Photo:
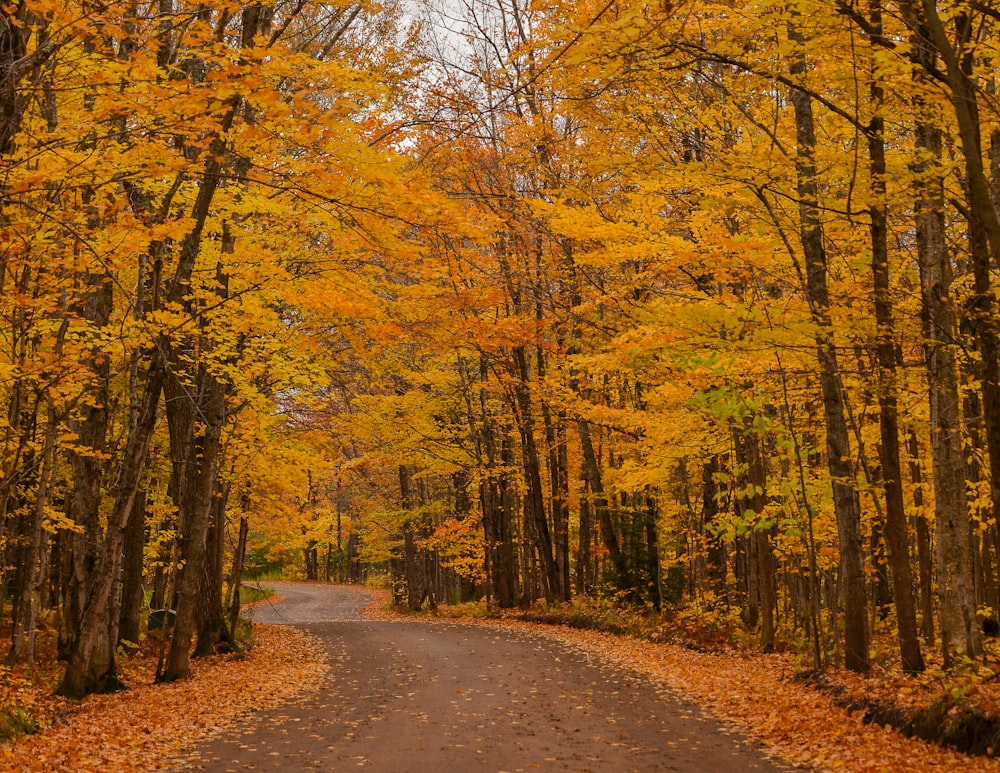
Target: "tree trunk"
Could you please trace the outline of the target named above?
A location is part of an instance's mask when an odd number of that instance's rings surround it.
[[[44,521],[56,468],[55,449],[57,428],[55,411],[51,399],[47,399],[47,422],[40,451],[41,457],[34,502],[30,517],[26,519],[30,528],[24,532],[29,540],[20,568],[19,597],[14,609],[11,643],[7,657],[7,665],[11,666],[20,659],[32,665],[37,653],[37,629],[38,617],[44,594],[44,586],[48,571],[47,533],[44,527]]]
[[[594,519],[591,494],[585,473],[583,479],[583,489],[580,495],[579,512],[579,524],[578,545],[576,565],[576,588],[578,594],[588,594],[593,589],[594,579],[592,568],[592,550]]]
[[[126,529],[123,550],[121,609],[118,630],[118,646],[133,649],[138,646],[140,639],[140,618],[145,599],[143,587],[145,537],[146,523],[146,491],[138,492]]]
[[[910,473],[914,491],[915,525],[921,612],[920,634],[927,643],[935,641],[933,578],[934,571],[929,523],[924,512],[923,477],[919,454],[919,446],[916,434],[911,428],[909,433],[908,446]]]
[[[702,479],[702,493],[701,526],[706,544],[706,572],[709,585],[718,598],[728,603],[726,548],[723,530],[717,520],[720,513],[719,495],[720,489],[717,476],[726,470],[725,460],[723,454],[713,454],[703,466]],[[757,617],[756,602],[746,607],[744,619],[750,627],[756,625]]]
[[[916,221],[918,265],[920,275],[926,363],[931,423],[939,610],[942,650],[947,665],[958,655],[977,656],[981,646],[972,586],[968,504],[966,498],[956,354],[950,342],[956,340],[958,329],[951,291],[952,273],[945,236],[943,172],[940,167],[942,136],[940,129],[926,122],[918,122],[916,129],[916,150],[919,155],[913,165],[916,176]],[[933,4],[923,3],[923,11],[934,30],[925,25],[915,6],[902,6],[912,30],[911,43],[924,72],[915,71],[915,79],[923,80],[935,69],[937,56],[928,43],[932,36],[938,48],[947,43]],[[969,106],[964,104],[962,74],[952,53],[947,66],[962,135],[970,186],[978,191],[981,175],[973,174],[982,161],[968,158],[975,145],[975,129],[968,125]]]
[[[777,605],[777,589],[775,571],[775,561],[772,538],[775,528],[761,523],[767,502],[766,487],[766,468],[759,437],[749,421],[742,435],[745,448],[748,482],[753,489],[748,502],[758,519],[753,528],[753,539],[756,550],[756,568],[757,588],[760,605],[760,620],[761,626],[760,645],[763,652],[773,652],[776,634],[775,613]]]
[[[925,668],[918,637],[909,552],[909,542],[902,482],[902,466],[900,461],[897,395],[896,352],[894,341],[894,323],[891,297],[886,212],[886,166],[884,136],[884,92],[877,73],[873,71],[871,87],[872,116],[868,139],[872,196],[870,229],[875,318],[877,327],[876,338],[877,375],[880,424],[880,463],[885,494],[885,518],[884,535],[892,576],[893,597],[896,609],[897,634],[903,671],[915,675]],[[881,0],[871,0],[870,12],[872,45],[880,45],[883,41]]]
[[[200,657],[222,652],[232,651],[233,645],[232,635],[226,622],[223,604],[223,574],[225,526],[225,515],[228,499],[229,489],[227,485],[222,491],[216,491],[211,504],[212,513],[207,538],[206,560],[199,597],[199,605],[196,628],[197,632],[197,641],[193,657]]]
[[[531,531],[540,562],[544,596],[551,602],[560,591],[561,576],[553,556],[553,543],[546,513],[545,500],[541,479],[541,464],[535,436],[534,404],[530,391],[528,367],[524,347],[516,347],[512,354],[516,370],[515,394],[518,411],[518,421],[521,438],[522,461],[526,489],[523,507],[526,522],[530,522]]]
[[[645,498],[644,522],[646,558],[649,578],[648,599],[655,609],[660,609],[662,602],[662,582],[659,551],[659,526],[658,519],[659,511],[656,498],[648,492]]]
[[[229,628],[235,637],[237,625],[241,609],[241,587],[249,527],[248,519],[244,513],[240,518],[238,541],[233,557],[232,569],[230,577],[231,600],[229,610]]]
[[[156,681],[169,682],[189,676],[191,643],[196,629],[200,600],[208,559],[208,534],[212,513],[213,494],[215,490],[222,430],[225,420],[225,386],[202,364],[194,364],[197,372],[193,380],[186,383],[180,379],[191,366],[178,348],[174,347],[171,358],[171,371],[165,383],[168,422],[181,537],[181,556],[184,562],[177,579],[177,612],[164,669]]]
[[[583,453],[583,470],[593,497],[593,505],[596,512],[601,539],[615,570],[615,580],[617,588],[627,591],[634,591],[629,568],[620,546],[612,518],[607,497],[604,492],[601,472],[591,435],[590,426],[586,419],[578,418],[576,423]]]
[[[549,479],[549,486],[554,543],[555,573],[559,580],[554,594],[565,602],[571,598],[571,589],[569,553],[569,512],[568,457],[565,427],[561,416],[557,416],[555,422],[547,404],[543,400],[541,406],[546,444]],[[540,374],[540,378],[544,377],[543,364],[543,357],[540,352],[538,356]]]
[[[105,531],[104,546],[100,553],[99,564],[94,570],[80,619],[79,634],[73,646],[63,678],[57,690],[60,694],[78,698],[100,689],[115,674],[101,658],[96,658],[96,665],[91,663],[95,651],[99,652],[108,636],[110,625],[106,618],[110,605],[111,590],[119,573],[127,523],[141,490],[141,481],[156,420],[157,408],[163,381],[163,368],[159,357],[154,354],[148,373],[138,420],[130,431],[121,468],[115,502]]]
[[[860,509],[856,487],[843,391],[829,314],[830,301],[827,280],[827,259],[818,207],[819,182],[814,158],[816,146],[812,99],[804,87],[807,71],[803,36],[798,26],[798,16],[794,12],[789,19],[789,38],[795,45],[791,74],[803,87],[792,89],[791,99],[795,116],[797,144],[796,169],[801,241],[805,264],[806,293],[817,332],[817,351],[826,430],[827,464],[831,478],[840,552],[840,583],[844,607],[845,665],[852,671],[867,672],[869,668],[869,638]]]

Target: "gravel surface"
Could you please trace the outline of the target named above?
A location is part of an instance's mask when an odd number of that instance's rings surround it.
[[[281,600],[256,606],[254,620],[299,625],[320,639],[332,666],[321,687],[278,709],[259,713],[233,734],[199,746],[184,768],[210,771],[279,770],[339,771],[359,767],[389,773],[546,770],[551,771],[775,771],[783,769],[735,732],[705,716],[696,707],[628,672],[603,664],[548,638],[481,625],[364,620],[361,611],[373,598],[363,589],[308,584],[274,583]]]

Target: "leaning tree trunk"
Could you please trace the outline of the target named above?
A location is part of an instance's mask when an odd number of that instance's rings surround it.
[[[47,399],[47,415],[45,432],[42,442],[40,469],[38,474],[34,505],[28,518],[28,544],[20,570],[19,599],[15,600],[11,641],[6,664],[11,667],[16,661],[23,660],[30,664],[35,660],[37,647],[37,625],[48,567],[47,534],[44,528],[44,520],[48,504],[56,466],[55,451],[57,429],[55,412],[51,399]]]
[[[196,624],[197,641],[194,658],[232,650],[234,644],[231,631],[227,625],[223,604],[223,587],[225,519],[229,490],[227,485],[222,491],[217,491],[212,499],[210,523],[206,540],[206,559],[199,596],[199,605]]]
[[[156,421],[157,409],[163,378],[163,368],[159,357],[154,352],[147,379],[138,421],[131,430],[125,448],[114,505],[105,530],[103,548],[100,552],[98,565],[94,568],[80,619],[79,634],[72,649],[64,675],[57,691],[61,694],[78,698],[100,689],[114,673],[101,658],[94,658],[95,652],[99,652],[111,630],[106,617],[111,606],[111,592],[119,573],[127,523],[141,490],[141,482]]]
[[[244,510],[240,518],[238,539],[232,562],[232,570],[230,576],[231,599],[229,609],[229,624],[230,632],[235,636],[241,608],[241,588],[249,529],[249,522]]]
[[[626,557],[621,548],[611,515],[608,500],[604,490],[601,471],[594,446],[589,422],[581,416],[576,422],[583,455],[583,471],[593,496],[593,507],[596,512],[598,528],[602,542],[615,569],[617,587],[625,592],[634,590]]]
[[[565,417],[559,414],[554,418],[547,402],[541,400],[542,418],[546,442],[547,462],[549,476],[549,497],[551,505],[553,542],[554,546],[556,574],[559,581],[555,593],[562,601],[569,601],[572,591],[569,555],[569,497],[568,454],[566,440]],[[537,355],[540,380],[544,378],[545,358],[540,349]]]

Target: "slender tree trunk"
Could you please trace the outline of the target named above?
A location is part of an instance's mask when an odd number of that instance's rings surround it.
[[[760,645],[763,652],[772,652],[775,645],[776,632],[775,613],[777,605],[777,586],[775,572],[775,560],[772,542],[773,526],[768,527],[761,523],[767,503],[766,486],[766,467],[759,436],[749,422],[743,433],[746,457],[748,482],[753,489],[748,501],[758,520],[753,529],[753,539],[756,551],[756,582],[760,605]]]
[[[241,608],[241,588],[249,527],[249,521],[244,513],[240,518],[238,541],[233,557],[232,569],[230,577],[231,600],[229,608],[229,629],[235,635]]]
[[[565,601],[569,601],[571,594],[569,551],[569,509],[568,456],[566,442],[566,431],[561,416],[554,421],[550,408],[543,399],[541,406],[547,455],[547,463],[549,475],[550,510],[552,515],[552,527],[555,567],[555,574],[558,579],[558,584],[554,590],[556,596]],[[539,352],[538,359],[539,363],[540,379],[544,377],[543,356]]]
[[[920,673],[924,667],[918,636],[909,553],[909,542],[902,482],[902,465],[900,459],[897,396],[896,351],[894,341],[894,324],[891,295],[886,210],[886,166],[884,136],[884,91],[877,74],[873,71],[871,87],[872,116],[868,139],[872,196],[870,232],[875,315],[877,328],[876,343],[878,398],[880,414],[880,441],[879,450],[886,505],[884,535],[892,576],[892,588],[896,610],[897,632],[903,671],[911,674]],[[872,43],[878,46],[882,41],[882,15],[881,0],[871,0],[870,11]]]
[[[541,479],[541,465],[535,435],[534,403],[530,391],[527,357],[523,347],[516,347],[512,353],[516,370],[515,396],[517,403],[525,486],[524,513],[526,522],[530,522],[531,531],[539,559],[543,584],[542,589],[547,600],[552,601],[560,591],[561,576],[553,555],[553,543],[546,513],[545,500]]]
[[[200,657],[232,650],[234,642],[230,630],[227,626],[223,606],[223,573],[225,525],[225,515],[228,499],[229,487],[225,486],[222,491],[217,491],[212,499],[210,524],[207,539],[206,562],[198,601],[199,605],[197,620],[197,640],[193,657]]]
[[[212,502],[216,484],[222,428],[226,419],[225,400],[225,387],[203,364],[197,366],[198,372],[193,385],[180,381],[186,366],[184,357],[175,348],[171,361],[171,371],[165,386],[170,441],[178,499],[177,503],[181,528],[181,555],[184,561],[177,580],[177,612],[164,668],[158,678],[159,682],[170,682],[190,676],[191,643],[197,626],[200,593],[203,587],[208,558],[208,534],[212,512]]]
[[[919,120],[916,127],[916,213],[917,253],[921,287],[926,365],[930,408],[935,500],[935,523],[941,643],[946,664],[950,664],[956,654],[974,656],[980,652],[981,642],[976,616],[972,579],[968,505],[966,497],[956,354],[951,342],[956,340],[958,329],[951,291],[952,273],[945,236],[943,173],[941,169],[942,133],[935,125]],[[935,69],[937,56],[927,41],[933,39],[938,48],[947,43],[935,9],[924,2],[922,8],[934,31],[924,25],[921,11],[905,4],[902,8],[913,31],[911,42],[923,70],[914,72],[920,82]],[[978,190],[983,179],[980,160],[968,158],[975,145],[975,129],[969,125],[969,105],[964,104],[962,74],[957,61],[946,62],[960,125],[971,189]]]
[[[585,473],[583,479],[583,490],[580,495],[578,547],[576,565],[576,586],[578,595],[588,594],[592,589],[594,581],[592,570],[592,549],[594,520],[591,494]]]
[[[852,671],[867,672],[869,668],[869,638],[860,509],[856,487],[843,391],[829,314],[830,301],[827,280],[827,259],[818,207],[819,182],[814,158],[816,144],[812,100],[805,88],[795,88],[790,96],[795,115],[797,143],[796,169],[799,204],[800,236],[805,263],[806,290],[817,332],[817,350],[826,429],[827,464],[831,478],[840,549],[840,583],[844,606],[845,664]],[[795,45],[791,75],[805,86],[806,66],[804,38],[799,28],[797,15],[793,14],[789,22],[789,38]]]
[[[924,512],[923,477],[918,440],[915,431],[911,428],[908,435],[908,448],[910,475],[914,493],[915,525],[918,568],[918,581],[921,613],[920,634],[928,643],[935,641],[933,578],[934,571],[929,523]]]
[[[583,453],[583,470],[593,497],[593,505],[596,513],[601,539],[615,570],[617,588],[624,590],[634,590],[628,565],[618,540],[618,536],[612,519],[608,500],[604,492],[601,470],[594,447],[589,424],[586,419],[579,418],[576,423]]]
[[[138,646],[140,639],[140,618],[145,599],[143,587],[144,557],[146,522],[146,491],[139,492],[136,498],[133,511],[129,518],[123,545],[122,585],[122,594],[121,609],[118,630],[118,645],[131,649]]]
[[[47,533],[43,527],[56,465],[55,450],[57,427],[54,407],[50,397],[47,401],[47,417],[40,453],[41,457],[34,502],[27,532],[29,540],[20,571],[21,577],[19,592],[20,598],[15,608],[16,612],[13,617],[11,645],[7,657],[7,665],[11,666],[16,662],[22,660],[32,665],[37,653],[37,629],[38,617],[44,594],[44,585],[48,571]]]
[[[701,526],[706,544],[706,572],[709,585],[712,590],[724,603],[728,603],[726,547],[723,530],[717,520],[721,510],[719,502],[720,490],[718,476],[726,471],[725,457],[721,454],[713,454],[703,466],[702,479],[702,493]],[[756,625],[757,617],[756,598],[744,609],[744,619],[750,627]]]

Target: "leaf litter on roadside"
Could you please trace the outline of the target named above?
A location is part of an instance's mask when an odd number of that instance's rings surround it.
[[[86,773],[90,771],[112,771],[124,773],[164,769],[196,741],[225,731],[251,711],[276,706],[301,691],[317,684],[329,667],[315,638],[293,627],[255,624],[256,645],[242,656],[213,656],[196,661],[193,678],[172,684],[152,685],[155,658],[146,657],[126,659],[123,669],[126,680],[136,686],[118,693],[90,696],[77,705],[65,700],[50,713],[51,724],[35,735],[24,736],[10,745],[0,745],[0,771]]]

